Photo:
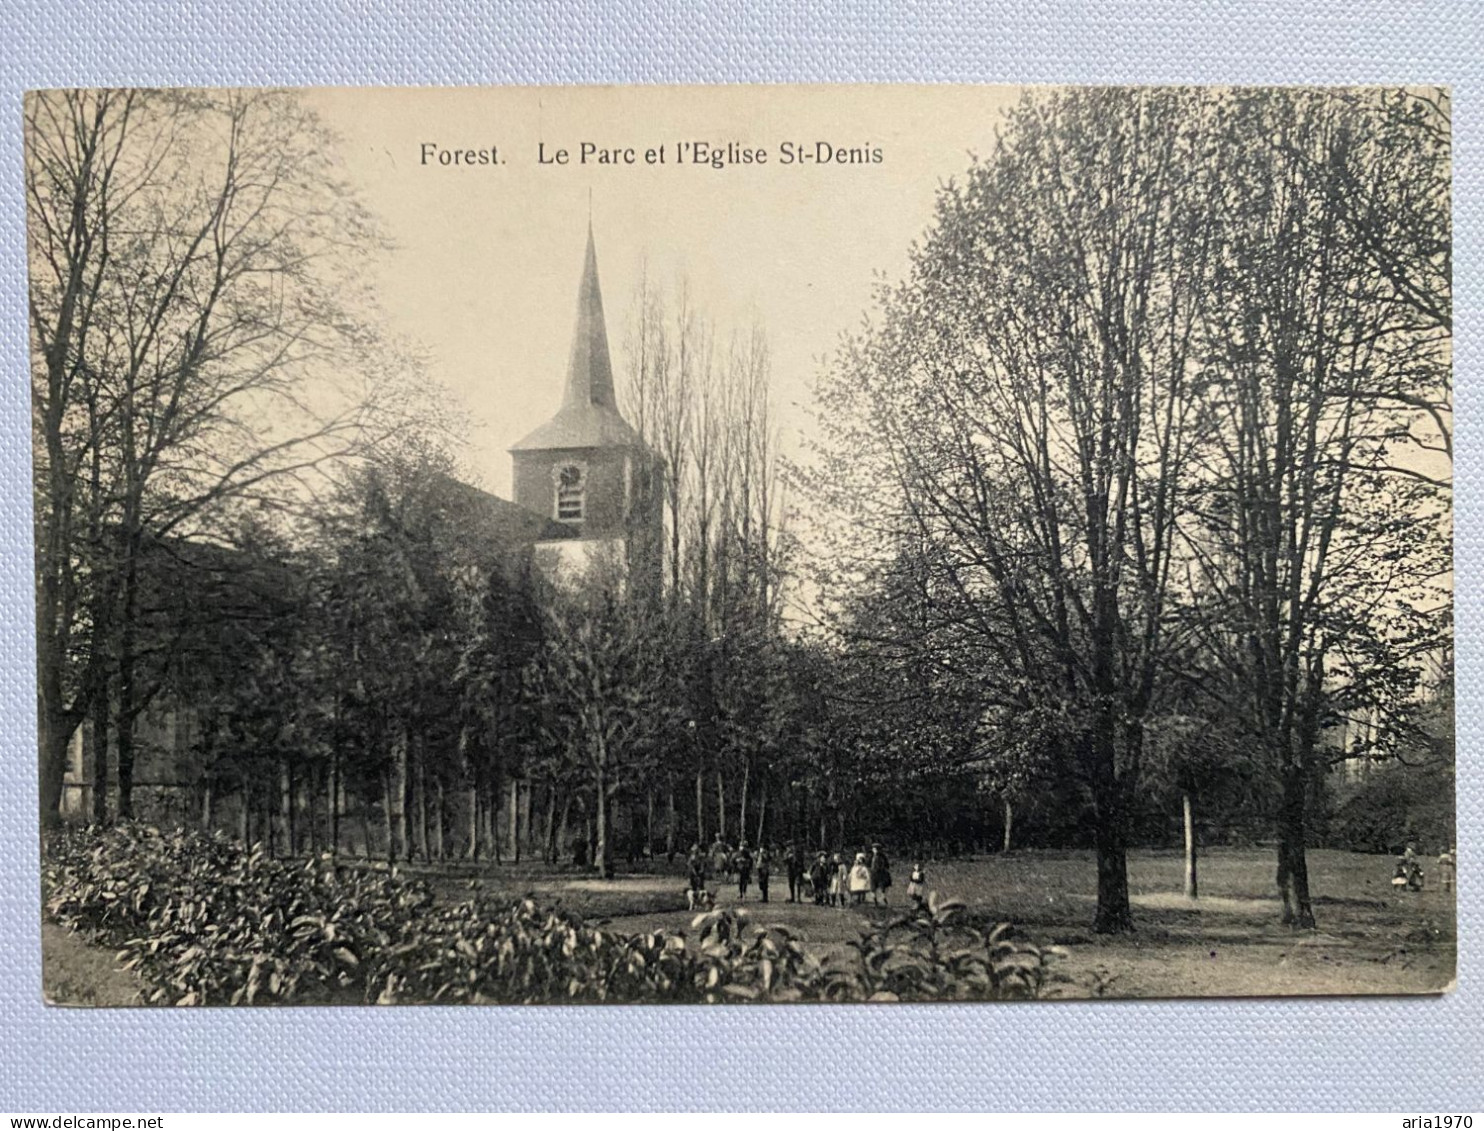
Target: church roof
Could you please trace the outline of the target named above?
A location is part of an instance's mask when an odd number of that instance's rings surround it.
[[[643,442],[618,409],[598,275],[594,240],[590,224],[563,403],[555,416],[509,449],[513,452],[556,449],[639,446]]]
[[[434,488],[432,502],[451,517],[457,518],[464,529],[478,531],[479,535],[491,543],[507,550],[541,541],[548,541],[572,537],[574,533],[570,526],[545,517],[517,504],[447,475],[440,475]]]

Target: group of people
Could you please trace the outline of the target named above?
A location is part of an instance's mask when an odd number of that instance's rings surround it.
[[[819,850],[806,868],[803,851],[795,850],[796,879],[790,884],[799,899],[809,898],[816,904],[842,907],[865,904],[868,895],[872,903],[887,905],[892,879],[889,861],[881,845],[873,843],[869,849],[856,852],[852,861],[847,853],[837,851],[829,854]]]
[[[1396,866],[1391,883],[1395,890],[1422,891],[1424,886],[1424,875],[1415,844],[1408,843]],[[1456,855],[1453,847],[1445,845],[1437,860],[1438,877],[1443,891],[1453,891],[1456,880]]]
[[[687,861],[690,891],[697,894],[707,891],[707,878],[712,874],[725,874],[735,876],[738,884],[738,900],[746,900],[749,888],[755,880],[761,902],[769,902],[770,883],[775,864],[774,855],[765,844],[752,851],[744,840],[733,849],[718,836],[709,849],[703,852],[699,844],[692,844]]]
[[[788,844],[777,858],[766,844],[751,851],[745,841],[733,849],[718,837],[705,853],[699,844],[693,845],[687,860],[690,892],[697,896],[706,891],[708,875],[723,873],[736,876],[738,901],[745,901],[755,880],[761,903],[769,901],[770,881],[776,867],[781,866],[788,883],[788,902],[806,902],[831,906],[863,905],[869,896],[872,904],[887,905],[892,879],[889,860],[881,844],[875,843],[855,853],[852,861],[845,851],[816,851],[812,857],[798,844]],[[908,898],[919,905],[925,897],[925,874],[921,864],[915,862],[907,889]]]

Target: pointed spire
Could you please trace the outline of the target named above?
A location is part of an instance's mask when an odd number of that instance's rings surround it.
[[[578,296],[578,305],[563,402],[555,416],[509,449],[515,453],[559,449],[602,448],[632,448],[643,444],[618,408],[598,275],[592,223],[590,215],[583,273]]]
[[[577,316],[569,362],[565,399],[566,404],[593,404],[616,408],[614,385],[597,265],[592,223],[590,216],[583,273],[579,291]]]

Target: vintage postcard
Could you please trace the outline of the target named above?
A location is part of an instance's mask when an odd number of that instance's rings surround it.
[[[1442,993],[1456,965],[1452,601],[1450,99],[1438,88],[742,87],[48,91],[25,99],[45,995],[56,1004],[743,1003]]]

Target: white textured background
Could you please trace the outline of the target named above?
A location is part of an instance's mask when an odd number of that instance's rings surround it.
[[[246,0],[0,3],[0,456],[0,1111],[725,1108],[1484,1110],[1484,984],[1477,971],[1481,842],[1479,601],[1473,588],[1481,546],[1477,415],[1470,398],[1480,382],[1481,110],[1484,9],[1467,2],[1065,2],[919,3],[912,0],[769,0],[759,3],[466,4],[420,0],[293,3]],[[1463,861],[1459,989],[1444,999],[1114,1003],[964,1007],[324,1009],[140,1011],[47,1010],[40,998],[30,526],[20,93],[39,86],[842,81],[1448,82],[1455,87],[1458,434],[1459,840]]]

